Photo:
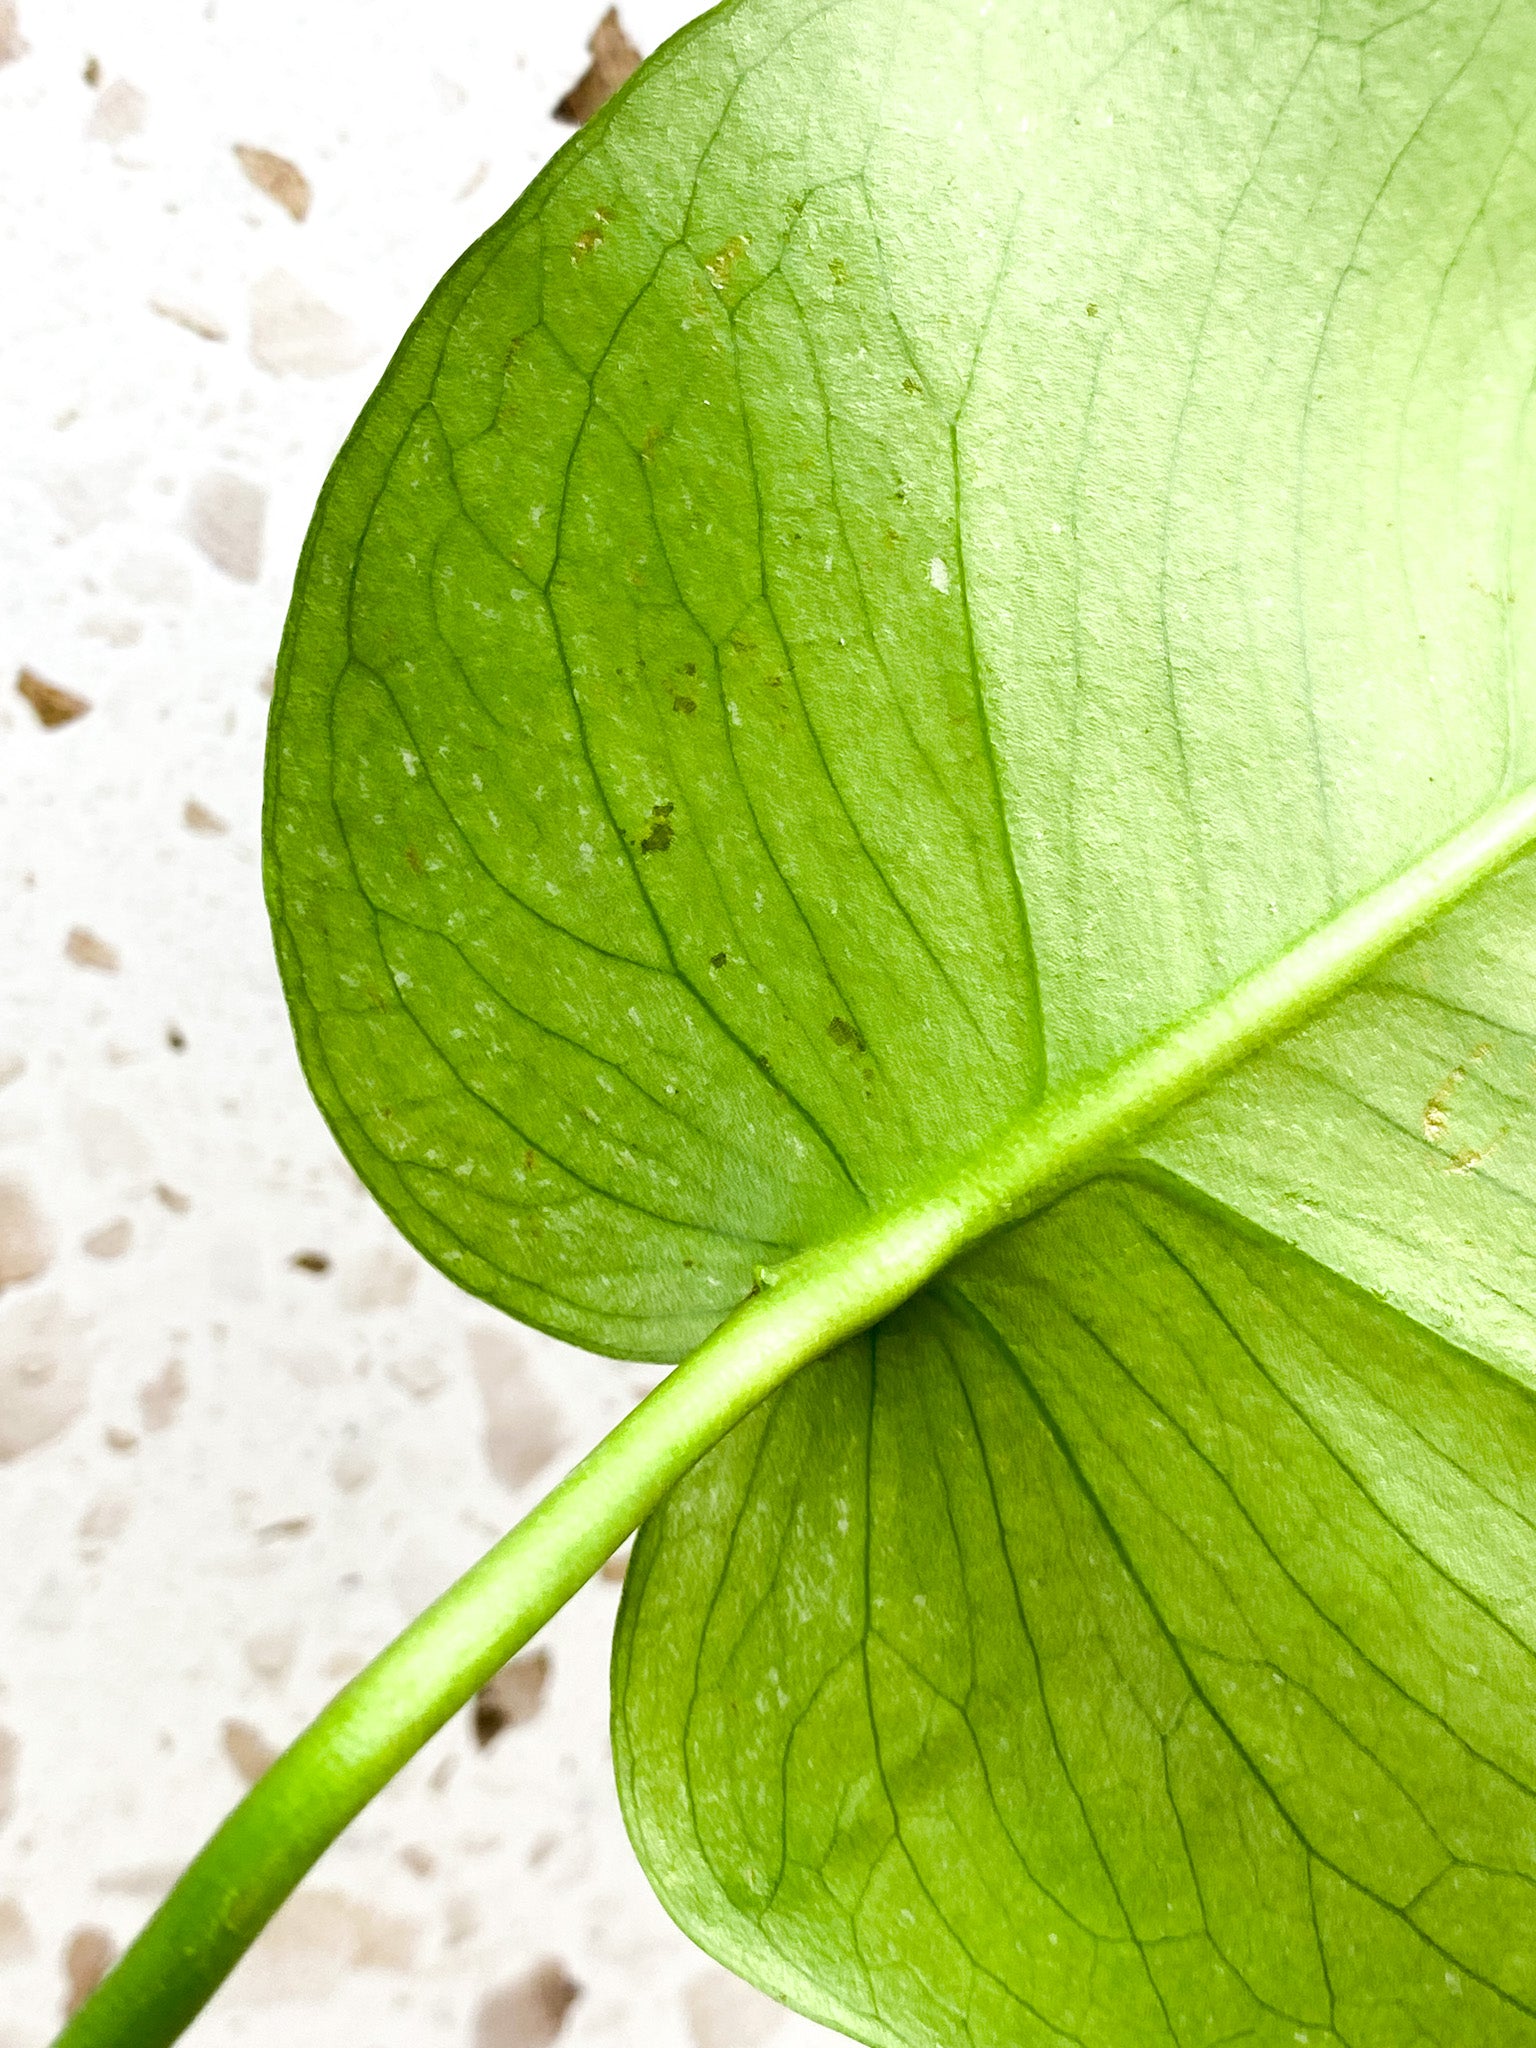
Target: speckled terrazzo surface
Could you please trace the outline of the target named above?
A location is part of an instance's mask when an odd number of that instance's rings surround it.
[[[598,4],[275,0],[0,0],[0,236],[5,374],[0,380],[0,877],[0,2048],[37,2048],[265,1758],[653,1381],[517,1329],[455,1292],[393,1236],[337,1154],[302,1088],[277,988],[258,887],[258,812],[266,692],[295,554],[323,472],[402,327],[452,257],[499,214],[567,133],[548,111],[583,71]],[[670,1928],[630,1856],[612,1792],[605,1726],[607,1645],[619,1591],[614,1571],[576,1598],[480,1718],[460,1716],[337,1847],[188,2038],[286,2048],[538,2048],[549,2041],[651,2048],[802,2048],[834,2038],[739,1987]],[[647,51],[694,11],[671,0],[631,0],[623,25]]]

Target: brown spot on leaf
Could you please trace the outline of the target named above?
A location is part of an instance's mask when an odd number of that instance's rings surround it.
[[[481,2005],[475,2023],[474,2048],[548,2048],[562,2030],[569,2010],[582,1989],[558,1960],[547,1959],[534,1965],[526,1974],[491,1994]]]
[[[187,828],[200,834],[215,836],[227,833],[229,827],[224,819],[195,799],[188,799],[183,808],[183,822]]]
[[[36,1277],[47,1269],[52,1257],[51,1233],[26,1188],[16,1181],[0,1181],[0,1290]]]
[[[861,1055],[867,1050],[866,1041],[856,1027],[840,1016],[835,1016],[827,1026],[828,1035],[840,1046]]]
[[[640,842],[640,850],[644,853],[664,853],[670,848],[675,836],[675,829],[671,822],[674,805],[669,802],[653,806],[651,814],[652,823],[649,830]]]
[[[46,728],[53,729],[70,723],[88,713],[93,708],[89,700],[45,679],[24,666],[18,673],[15,686],[18,693],[31,705],[40,723]]]
[[[424,872],[424,867],[420,856],[414,846],[408,845],[405,849],[404,856],[407,864],[416,875],[421,876]]]
[[[722,969],[728,964],[728,955],[722,951],[710,957],[709,962],[710,967],[717,970]]]
[[[513,1658],[476,1695],[473,1713],[473,1726],[476,1743],[483,1749],[506,1729],[520,1727],[535,1718],[542,1705],[550,1670],[549,1653],[538,1649]]]
[[[276,1759],[280,1751],[253,1724],[233,1717],[222,1724],[221,1741],[225,1755],[237,1773],[247,1785],[254,1785]]]
[[[312,188],[302,171],[290,160],[270,150],[245,144],[236,144],[234,153],[244,174],[251,183],[283,207],[297,223],[307,218],[312,199]]]
[[[600,20],[587,45],[592,60],[587,70],[553,110],[554,118],[578,127],[591,118],[635,72],[642,60],[640,52],[629,39],[620,22],[616,7],[610,7]]]
[[[75,1930],[66,1944],[63,1956],[63,1971],[65,1982],[64,2015],[69,2018],[81,2007],[114,1965],[119,1955],[117,1943],[108,1931],[100,1927],[88,1926]]]
[[[104,972],[116,972],[120,965],[120,956],[113,946],[83,926],[75,926],[69,932],[63,949],[66,957],[76,965]]]
[[[330,1270],[331,1262],[330,1256],[319,1250],[305,1249],[293,1254],[288,1263],[295,1269],[318,1275],[323,1274]]]
[[[673,706],[674,710],[686,716],[693,716],[697,710],[697,700],[681,694],[673,696]]]
[[[716,287],[723,290],[729,283],[736,265],[745,257],[749,244],[749,238],[738,234],[732,237],[712,256],[705,260],[704,267]]]

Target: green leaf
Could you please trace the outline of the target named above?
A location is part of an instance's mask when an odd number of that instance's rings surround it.
[[[334,470],[306,548],[280,671],[269,766],[269,898],[306,1072],[350,1159],[404,1231],[464,1285],[559,1336],[621,1355],[676,1358],[775,1275],[811,1271],[854,1330],[977,1234],[1058,1196],[750,1418],[680,1486],[638,1551],[617,1643],[616,1744],[629,1825],[664,1902],[705,1946],[792,2002],[874,2042],[1533,2042],[1529,1440],[1536,1392],[1535,870],[1486,879],[1530,843],[1536,735],[1530,641],[1530,395],[1536,370],[1536,24],[1523,3],[1128,5],[1097,0],[736,0],[669,44],[450,274],[414,327]],[[1459,909],[1384,965],[1383,950],[1463,893]],[[906,1229],[938,1252],[881,1262]]]

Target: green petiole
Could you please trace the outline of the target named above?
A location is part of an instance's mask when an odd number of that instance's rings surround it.
[[[799,1368],[888,1314],[972,1243],[1093,1176],[1136,1136],[1255,1049],[1293,1028],[1407,938],[1536,843],[1536,790],[1524,791],[1298,943],[1287,954],[1158,1037],[1116,1069],[1025,1113],[945,1181],[835,1240],[799,1255],[774,1274],[484,1558],[349,1684],[260,1780],[201,1851],[127,1953],[58,2037],[56,2048],[164,2048],[186,2028],[319,1856],[399,1769],[574,1594],[699,1458]]]

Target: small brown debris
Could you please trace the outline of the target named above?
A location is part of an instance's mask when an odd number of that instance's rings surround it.
[[[277,1758],[279,1751],[255,1726],[243,1720],[231,1718],[224,1721],[221,1730],[221,1741],[226,1756],[237,1773],[247,1785],[254,1785]]]
[[[86,60],[82,69],[82,81],[93,90],[99,86],[102,74],[99,60],[94,56],[89,56]]]
[[[109,1932],[99,1927],[87,1926],[76,1930],[67,1943],[63,1954],[63,1970],[65,1981],[64,2017],[69,2018],[85,2003],[118,1959],[119,1951],[117,1944]]]
[[[51,1232],[26,1188],[16,1181],[0,1181],[0,1290],[36,1277],[46,1270],[52,1258]]]
[[[247,1639],[245,1646],[246,1663],[255,1675],[269,1684],[280,1685],[291,1669],[298,1647],[298,1634],[291,1625],[263,1631]]]
[[[288,1263],[295,1269],[318,1275],[326,1273],[330,1268],[332,1263],[329,1255],[317,1250],[306,1249],[293,1254]]]
[[[305,1514],[280,1519],[258,1528],[255,1533],[258,1541],[266,1542],[292,1540],[309,1533],[313,1526],[313,1518]]]
[[[186,1398],[188,1389],[185,1371],[180,1361],[173,1359],[167,1363],[160,1374],[139,1389],[138,1402],[145,1430],[152,1433],[164,1430],[174,1422]]]
[[[19,1902],[11,1898],[0,1898],[0,1966],[13,1965],[28,1960],[35,1950],[30,1928]]]
[[[784,2007],[722,1968],[713,1968],[692,1978],[684,1988],[683,2002],[695,2048],[760,2048],[778,2031],[786,2016]]]
[[[49,730],[68,724],[88,713],[93,708],[89,700],[45,679],[24,666],[18,673],[15,686],[17,691],[32,707],[40,723]]]
[[[343,1273],[340,1290],[341,1305],[348,1310],[364,1312],[405,1306],[412,1296],[421,1270],[420,1261],[412,1254],[394,1246],[382,1246],[349,1264]]]
[[[549,1653],[539,1649],[514,1658],[479,1691],[474,1704],[473,1725],[477,1745],[484,1749],[505,1729],[523,1726],[540,1712],[550,1671]]]
[[[396,1361],[389,1368],[388,1377],[413,1399],[422,1402],[428,1401],[440,1393],[447,1383],[447,1376],[441,1364],[429,1352]]]
[[[234,153],[247,179],[285,209],[296,222],[305,221],[312,202],[312,189],[305,175],[291,160],[266,149],[245,144],[236,144]]]
[[[235,1995],[245,2003],[261,2006],[290,2001],[316,2002],[332,1996],[352,1968],[406,1973],[413,1967],[421,1942],[421,1928],[414,1922],[385,1913],[371,1903],[340,1892],[306,1887],[280,1909],[242,1967]]]
[[[370,1483],[377,1473],[377,1461],[370,1451],[358,1444],[343,1444],[333,1458],[330,1469],[331,1477],[338,1490],[348,1494],[357,1492]]]
[[[84,926],[74,926],[65,940],[64,952],[67,958],[76,965],[104,972],[116,972],[120,965],[120,957],[116,949]]]
[[[434,1875],[437,1868],[436,1860],[428,1850],[417,1844],[406,1844],[399,1851],[400,1862],[415,1876],[426,1879]]]
[[[210,342],[223,343],[229,338],[225,327],[211,316],[194,308],[152,298],[149,303],[152,312],[193,334]]]
[[[607,1559],[600,1569],[598,1576],[604,1581],[611,1584],[622,1584],[626,1576],[631,1554],[631,1546],[626,1544]]]
[[[257,366],[275,376],[295,375],[315,379],[346,373],[364,360],[370,350],[350,320],[320,299],[288,271],[274,270],[256,281],[250,292],[250,351]]]
[[[195,799],[188,799],[183,808],[183,822],[188,829],[203,835],[214,836],[226,834],[230,828],[224,819]]]
[[[0,65],[17,61],[28,52],[29,46],[20,34],[16,7],[13,0],[0,0]]]
[[[166,1032],[166,1041],[169,1048],[178,1053],[185,1050],[188,1042],[185,1036],[175,1024],[168,1026]]]
[[[88,139],[115,145],[142,131],[146,121],[148,104],[144,94],[126,81],[118,80],[101,90],[86,129]]]
[[[190,1198],[164,1183],[156,1183],[153,1190],[155,1196],[166,1209],[176,1214],[187,1214],[191,1207]]]
[[[234,580],[254,584],[259,578],[262,565],[266,494],[257,484],[222,470],[203,477],[194,488],[188,507],[187,529],[191,539],[213,565]]]
[[[610,7],[600,20],[587,45],[592,61],[587,70],[553,110],[554,118],[578,127],[590,119],[637,70],[642,61],[641,54],[625,33],[615,7]]]
[[[104,1439],[109,1449],[116,1453],[123,1454],[131,1452],[137,1448],[139,1439],[135,1433],[117,1425],[109,1425],[104,1432]]]
[[[493,1993],[482,2003],[475,2022],[474,2048],[547,2048],[561,2033],[570,2007],[580,1995],[581,1987],[557,1959],[542,1960],[521,1977]]]
[[[88,1545],[101,1545],[116,1539],[127,1527],[133,1512],[133,1494],[119,1488],[108,1488],[97,1496],[83,1514],[78,1525],[77,1533],[82,1543]]]
[[[79,1344],[84,1322],[69,1315],[58,1296],[23,1299],[10,1309],[0,1329],[0,1465],[61,1437],[86,1408],[88,1372]]]
[[[14,1812],[16,1784],[20,1757],[19,1739],[7,1730],[0,1728],[0,1826],[4,1825]]]
[[[555,1455],[563,1442],[559,1413],[534,1379],[517,1338],[510,1332],[491,1325],[469,1331],[467,1341],[485,1412],[484,1450],[494,1477],[515,1491],[533,1479]]]
[[[131,1220],[121,1216],[88,1235],[82,1240],[82,1248],[88,1255],[101,1260],[114,1260],[124,1255],[131,1246],[133,1232]]]

